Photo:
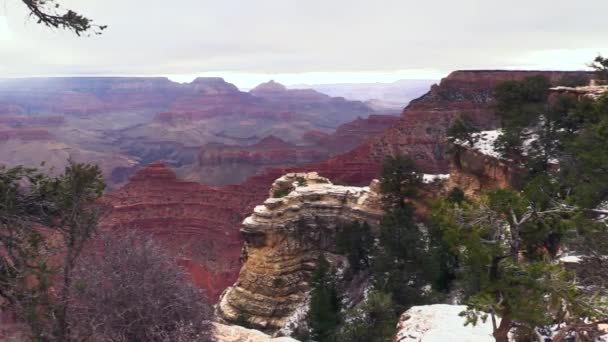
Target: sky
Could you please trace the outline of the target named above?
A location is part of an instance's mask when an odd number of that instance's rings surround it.
[[[63,7],[76,10],[109,27],[101,36],[77,37],[73,33],[45,28],[29,18],[21,0],[0,0],[0,77],[53,76],[167,76],[179,82],[187,82],[198,76],[220,76],[244,89],[270,79],[289,84],[392,82],[401,79],[438,79],[457,69],[523,69],[580,70],[599,53],[608,54],[608,1],[538,0],[430,0],[170,0],[57,0]]]

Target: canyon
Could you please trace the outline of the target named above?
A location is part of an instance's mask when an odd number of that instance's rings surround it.
[[[295,312],[305,301],[307,277],[314,265],[314,256],[321,250],[331,254],[331,236],[337,225],[349,220],[364,220],[375,226],[382,212],[373,180],[378,178],[384,157],[404,154],[413,158],[422,172],[430,174],[451,174],[444,188],[460,187],[471,196],[485,189],[512,185],[517,179],[510,165],[477,151],[465,148],[449,154],[445,133],[455,118],[466,113],[480,130],[494,130],[501,124],[494,112],[493,90],[499,82],[543,74],[556,84],[565,76],[590,76],[585,72],[455,71],[432,87],[428,93],[410,103],[399,116],[371,115],[371,109],[362,104],[334,98],[311,91],[293,91],[272,81],[245,93],[219,79],[200,79],[185,85],[159,79],[142,80],[126,79],[121,85],[107,86],[108,80],[84,82],[61,80],[68,91],[31,97],[0,85],[0,109],[5,110],[0,121],[0,162],[7,165],[18,163],[33,165],[59,153],[49,164],[58,169],[69,155],[79,161],[96,161],[111,179],[112,189],[103,199],[110,209],[99,228],[106,230],[135,228],[152,235],[168,248],[213,303],[218,301],[218,313],[228,323],[244,318],[254,327],[273,333],[284,328],[292,321]],[[43,106],[49,98],[61,99],[50,107]],[[334,113],[345,112],[320,120],[322,113]],[[337,255],[331,260],[338,265],[344,260]],[[129,96],[117,95],[123,87]],[[282,197],[275,197],[276,192],[287,193]]]
[[[197,269],[198,282],[208,293],[214,301],[225,288],[236,282],[240,267],[239,261],[242,238],[239,233],[240,224],[251,211],[268,197],[268,190],[276,179],[287,173],[315,171],[339,185],[366,186],[379,175],[382,159],[389,155],[406,154],[414,158],[422,171],[431,174],[450,174],[450,159],[444,154],[447,144],[445,133],[451,121],[463,112],[470,113],[478,125],[485,128],[496,128],[499,123],[493,112],[493,88],[500,82],[539,74],[540,72],[484,71],[456,71],[445,78],[425,95],[414,101],[405,109],[397,122],[378,136],[372,137],[348,152],[338,154],[326,160],[295,166],[268,167],[239,184],[223,186],[210,186],[179,180],[167,165],[156,163],[139,171],[126,186],[106,196],[114,208],[105,220],[110,227],[132,226],[151,231],[161,230],[158,235],[167,235],[169,231],[185,236],[207,236],[204,243],[219,245],[207,256],[198,254],[191,262],[191,269]],[[464,166],[452,169],[455,180],[463,178],[459,185],[471,193],[478,192],[484,187],[504,184],[508,181],[501,174],[505,169],[498,163],[496,167],[483,166],[487,163],[497,163],[490,158],[479,156],[474,162],[475,151],[460,155],[461,161],[454,160],[452,164]],[[266,141],[269,145],[287,147],[289,143],[274,137]],[[548,76],[555,81],[571,73],[548,72]],[[198,220],[191,228],[187,222],[190,214]],[[484,183],[465,184],[465,179]],[[314,134],[322,140],[324,135]]]
[[[238,176],[219,179],[211,175],[207,180],[203,174],[198,180],[213,185],[237,183],[259,171],[260,167],[286,165],[324,160],[333,154],[350,149],[368,136],[357,132],[338,150],[329,151],[310,141],[310,136],[318,134],[324,137],[333,134],[341,125],[367,117],[375,111],[364,103],[326,95],[310,89],[288,89],[275,82],[263,84],[249,92],[240,91],[236,86],[219,78],[198,78],[189,83],[178,83],[159,77],[61,77],[55,78],[0,79],[0,138],[6,146],[0,150],[0,163],[8,166],[22,164],[39,167],[48,155],[54,162],[42,167],[48,170],[61,170],[69,158],[79,162],[100,162],[111,189],[122,186],[130,175],[140,167],[157,160],[164,160],[166,164],[177,169],[194,165],[206,151],[220,145],[231,146],[219,152],[225,152],[227,160],[234,159],[234,148],[253,149],[262,159],[275,160],[276,148],[262,141],[275,137],[293,145],[297,155],[309,155],[304,158],[283,158],[261,166],[257,158],[245,158],[239,162],[246,171]],[[368,132],[380,132],[372,122]]]

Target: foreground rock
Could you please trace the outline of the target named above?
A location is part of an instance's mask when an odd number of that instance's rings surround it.
[[[493,342],[492,331],[492,326],[489,320],[486,323],[480,322],[474,327],[470,325],[464,326],[465,319],[458,314],[465,310],[467,306],[463,306],[440,304],[435,305],[419,306],[413,307],[403,313],[397,325],[397,333],[394,340],[396,342],[426,342],[447,341],[470,342]]]
[[[225,321],[232,322],[245,320],[249,326],[273,333],[286,326],[289,321],[306,302],[306,296],[309,289],[308,280],[310,273],[314,269],[320,252],[334,252],[336,228],[341,224],[356,221],[364,221],[376,227],[383,212],[376,182],[369,187],[357,187],[337,186],[315,173],[293,173],[284,176],[275,181],[271,188],[270,197],[261,205],[255,207],[253,214],[245,219],[241,231],[245,240],[243,252],[245,260],[238,279],[234,285],[225,291],[218,305],[218,313]]]
[[[273,338],[259,331],[245,328],[240,326],[215,323],[214,325],[215,333],[215,337],[218,342],[298,342],[298,341],[288,337]]]

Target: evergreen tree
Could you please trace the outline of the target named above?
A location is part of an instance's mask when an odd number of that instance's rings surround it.
[[[342,342],[391,342],[393,337],[397,318],[394,312],[394,306],[390,294],[375,291],[371,291],[365,300],[347,313],[344,326],[339,330],[337,341]]]
[[[508,342],[508,334],[515,322],[530,329],[566,319],[598,318],[597,303],[591,304],[593,296],[582,296],[575,285],[572,276],[559,264],[552,262],[554,246],[573,227],[571,219],[577,216],[578,209],[549,202],[552,206],[535,203],[520,193],[510,190],[498,190],[488,194],[478,201],[456,205],[445,202],[434,209],[433,220],[442,231],[444,239],[456,254],[468,285],[468,310],[463,313],[469,323],[475,324],[480,319],[492,318],[495,341]],[[499,316],[502,322],[497,323]]]
[[[545,103],[547,98],[550,85],[548,79],[543,76],[532,76],[519,81],[507,81],[500,84],[495,88],[496,107],[497,113],[501,119],[503,135],[495,142],[496,149],[501,152],[506,156],[512,158],[521,154],[522,142],[522,135],[525,128],[537,124],[541,113],[545,112]]]
[[[311,332],[311,339],[316,342],[331,342],[336,340],[336,330],[340,322],[340,300],[336,286],[336,281],[331,271],[329,263],[323,254],[317,260],[317,266],[311,277],[310,305],[308,315],[308,321]]]
[[[402,208],[396,208],[385,215],[381,221],[378,247],[375,251],[372,265],[374,288],[379,291],[391,294],[394,301],[397,312],[401,312],[413,305],[421,304],[426,301],[423,287],[431,283],[432,276],[427,272],[431,270],[432,259],[427,248],[428,244],[427,240],[413,219],[413,209],[407,205]]]
[[[340,227],[339,226],[336,237],[336,244],[338,253],[345,254],[353,271],[356,272],[369,267],[370,263],[370,255],[372,251],[373,243],[373,237],[371,233],[371,228],[367,222],[362,223],[357,221]]]
[[[416,196],[417,188],[422,182],[422,174],[418,172],[414,162],[410,158],[399,155],[397,156],[389,156],[384,161],[381,173],[381,191],[388,207],[405,207],[405,198]]]

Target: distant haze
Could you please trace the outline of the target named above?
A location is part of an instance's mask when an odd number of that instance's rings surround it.
[[[391,83],[350,83],[328,84],[304,84],[290,85],[289,88],[296,89],[311,88],[331,96],[339,97],[343,97],[350,100],[366,101],[379,112],[385,111],[400,111],[412,100],[421,96],[427,92],[432,84],[437,83],[439,80],[401,80]]]
[[[488,1],[476,0],[448,1],[389,0],[364,1],[352,0],[218,0],[149,0],[144,2],[117,0],[60,0],[61,5],[78,11],[110,27],[103,35],[79,39],[71,33],[45,28],[30,20],[21,1],[1,1],[0,10],[0,76],[115,75],[147,76],[164,75],[179,81],[189,81],[198,76],[221,76],[241,87],[249,87],[271,78],[286,84],[312,84],[390,82],[402,79],[437,79],[456,69],[582,69],[598,52],[608,54],[607,1],[537,0]]]

